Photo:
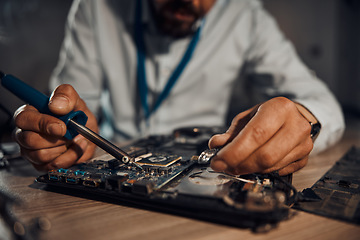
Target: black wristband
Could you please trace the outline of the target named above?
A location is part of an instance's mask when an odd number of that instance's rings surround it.
[[[315,141],[319,134],[321,129],[321,124],[319,122],[315,123],[309,122],[311,126],[311,130],[310,137],[312,138],[313,142]]]

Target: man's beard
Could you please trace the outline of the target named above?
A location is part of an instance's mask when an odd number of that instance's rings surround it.
[[[195,25],[197,21],[201,16],[201,12],[193,6],[192,2],[186,2],[180,1],[174,0],[176,1],[170,1],[163,5],[161,9],[156,10],[153,4],[151,4],[152,11],[158,27],[163,33],[169,35],[173,37],[178,38],[184,37],[192,34],[197,30]],[[153,1],[150,2],[153,3]]]

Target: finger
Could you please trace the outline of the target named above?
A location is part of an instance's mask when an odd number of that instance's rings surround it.
[[[308,156],[300,160],[293,162],[289,165],[283,168],[278,171],[279,175],[282,176],[289,175],[287,174],[293,173],[301,169],[306,166],[307,163],[309,158],[308,157]]]
[[[15,132],[15,138],[18,144],[22,147],[31,150],[35,150],[45,148],[51,148],[59,146],[67,144],[66,143],[66,141],[62,138],[46,135],[40,134],[30,131],[22,131],[24,130],[18,128]]]
[[[89,145],[89,142],[85,139],[81,139],[76,143],[72,144],[66,152],[55,159],[55,160],[48,164],[47,168],[50,169],[68,168],[78,162],[86,151]]]
[[[59,136],[60,137],[66,134],[66,127],[64,123],[60,120],[52,116],[46,114],[42,114],[38,112],[35,108],[29,105],[24,105],[17,110],[14,116],[16,126],[24,130],[32,131],[49,135]]]
[[[219,148],[225,145],[233,139],[230,138],[232,138],[231,134],[229,132],[225,132],[225,133],[213,135],[210,139],[208,143],[208,146],[210,149]]]
[[[76,150],[80,152],[81,152],[81,157],[78,158],[77,162],[79,163],[84,162],[90,159],[93,155],[97,146],[93,143],[87,139],[83,136],[81,135],[79,135],[75,137],[73,141],[80,149]]]
[[[21,148],[21,152],[22,156],[26,158],[27,160],[36,165],[43,165],[51,162],[58,157],[63,154],[67,151],[67,147],[64,145],[56,147],[46,149],[28,150],[30,149]]]
[[[57,157],[51,161],[47,162],[32,162],[33,166],[39,171],[47,171],[62,168],[68,168],[73,165],[79,163],[84,162],[91,158],[93,154],[95,149],[95,145],[86,139],[82,137],[76,137],[74,140],[76,141],[62,154]]]
[[[37,170],[42,171],[48,171],[63,168],[68,168],[77,163],[78,159],[78,156],[82,153],[78,150],[74,150],[74,148],[71,148],[56,158],[49,162],[32,162],[33,165]]]
[[[219,166],[218,161],[223,160],[229,169],[234,169],[243,161],[275,135],[277,131],[281,128],[284,123],[284,117],[280,116],[283,115],[282,110],[275,109],[272,105],[265,107],[265,103],[264,105],[260,106],[257,112],[254,116],[248,123],[239,133],[234,139],[221,149],[213,159],[215,160],[214,166],[217,167]],[[214,170],[220,171],[224,171],[227,169],[220,169],[218,168]]]
[[[280,170],[287,166],[291,165],[294,162],[298,161],[307,157],[310,153],[313,147],[313,143],[311,139],[310,140],[306,140],[302,143],[295,147],[292,151],[279,161],[271,167],[266,169],[261,172],[264,173],[268,173]]]
[[[282,161],[284,159],[291,161],[294,161],[304,157],[307,154],[309,154],[312,148],[312,142],[310,136],[310,125],[301,117],[288,120],[275,135],[267,142],[259,148],[246,159],[238,164],[237,166],[231,166],[238,174],[242,174],[254,172],[262,172],[268,169],[272,169],[275,165],[279,168],[286,166]],[[295,156],[290,156],[293,151]]]
[[[64,85],[59,85],[52,93],[49,100],[49,108],[52,113],[59,115],[64,115],[70,112],[70,111],[82,109],[85,107],[85,103],[81,100],[78,94],[72,86],[68,84],[62,84]]]
[[[86,126],[91,129],[95,132],[98,132],[98,128],[95,116],[93,114],[87,107],[85,102],[80,98],[78,94],[72,86],[67,84],[64,84],[59,86],[55,89],[51,95],[49,102],[49,109],[54,113],[59,115],[63,115],[68,113],[71,111],[83,111],[87,115],[88,119]]]
[[[259,106],[259,105],[256,106],[243,112],[239,114],[233,119],[231,124],[229,128],[225,133],[221,134],[217,134],[212,137],[209,141],[209,148],[211,149],[215,148],[219,148],[225,145],[233,140],[244,127],[250,120],[256,112]]]

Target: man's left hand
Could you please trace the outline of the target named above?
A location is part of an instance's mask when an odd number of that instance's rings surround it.
[[[308,120],[301,114],[299,110],[302,106],[284,97],[276,97],[260,105],[254,107],[237,115],[233,120],[229,129],[223,134],[219,134],[212,137],[209,142],[209,148],[222,148],[213,158],[211,162],[211,167],[215,170],[237,175],[241,174],[258,173],[266,173],[278,171],[280,175],[286,175],[294,172],[304,167],[307,163],[309,155],[313,147],[313,142],[310,136],[311,128]]]

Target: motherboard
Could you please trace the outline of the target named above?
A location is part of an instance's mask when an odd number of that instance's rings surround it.
[[[207,147],[208,140],[211,136],[225,130],[219,127],[188,127],[175,130],[173,134],[152,136],[140,139],[124,147],[123,150],[134,159],[136,165],[126,164],[110,155],[105,155],[95,158],[88,162],[75,165],[67,169],[61,169],[53,170],[37,178],[38,183],[45,183],[50,188],[60,189],[67,194],[77,193],[81,192],[85,197],[97,195],[105,201],[110,199],[114,202],[120,204],[130,204],[137,207],[160,211],[238,227],[251,228],[256,231],[268,230],[282,220],[289,217],[289,207],[296,197],[296,191],[291,184],[291,179],[280,178],[276,173],[268,174],[253,174],[237,176],[216,172],[211,169],[208,162],[199,161],[199,156]]]

